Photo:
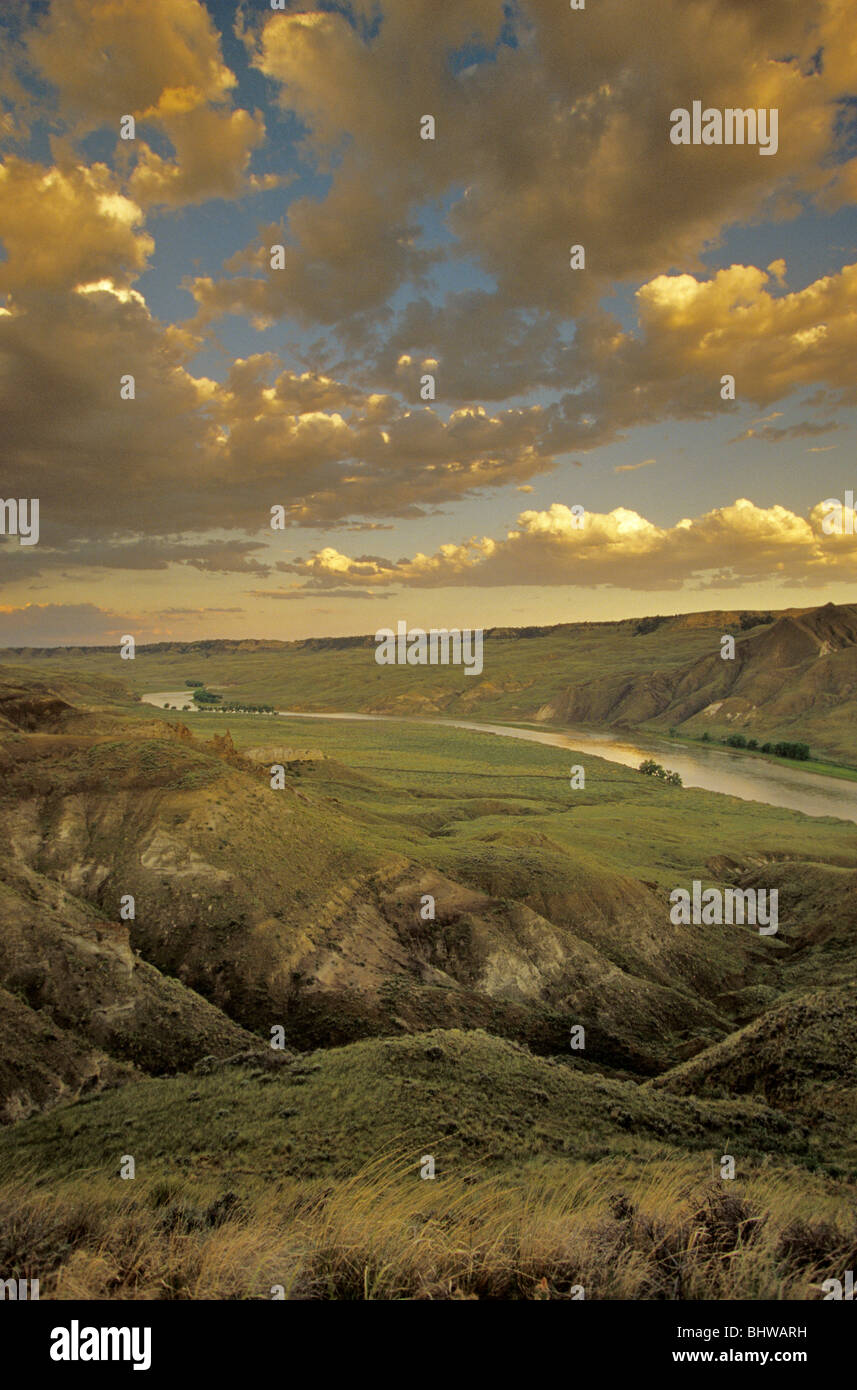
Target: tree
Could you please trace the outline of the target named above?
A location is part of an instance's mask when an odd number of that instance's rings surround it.
[[[636,625],[634,631],[634,635],[646,635],[654,631],[663,624],[667,620],[665,616],[654,616],[641,619]]]
[[[740,620],[741,631],[745,631],[758,625],[768,624],[773,621],[773,615],[770,613],[745,613],[741,613]]]
[[[638,771],[646,775],[650,775],[671,785],[682,785],[682,780],[680,776],[677,772],[669,772],[661,765],[651,759],[646,759],[638,766]]]
[[[783,741],[774,744],[773,751],[776,756],[798,760],[808,760],[810,756],[810,746],[804,743]]]

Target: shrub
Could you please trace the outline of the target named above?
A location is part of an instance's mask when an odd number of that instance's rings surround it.
[[[746,747],[747,749],[790,759],[802,761],[808,760],[811,756],[810,745],[800,742],[782,741],[774,743],[767,741],[759,745],[756,739],[745,740],[742,735],[731,735],[723,741],[729,746],[739,748]]]
[[[775,755],[796,760],[808,760],[810,756],[810,749],[808,745],[804,743],[794,742],[779,742],[773,745],[773,751]]]
[[[665,616],[655,616],[642,619],[636,624],[634,631],[634,635],[646,635],[656,630],[667,620]]]
[[[646,775],[653,776],[671,785],[682,785],[682,780],[680,776],[677,772],[669,772],[661,765],[651,759],[646,759],[638,766],[638,771]]]

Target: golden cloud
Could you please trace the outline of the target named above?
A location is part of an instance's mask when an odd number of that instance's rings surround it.
[[[542,447],[557,454],[569,449],[592,449],[614,440],[628,429],[668,418],[703,419],[733,407],[720,400],[721,376],[734,376],[737,400],[765,407],[802,387],[826,386],[825,407],[857,400],[851,364],[857,351],[857,265],[844,266],[838,274],[825,276],[794,293],[771,293],[771,276],[757,267],[733,265],[702,281],[688,274],[657,276],[637,290],[638,327],[625,331],[608,314],[594,315],[580,324],[569,365],[574,374],[588,380],[586,387],[568,394],[547,411]],[[740,438],[756,436],[772,440],[827,432],[831,422],[809,422],[784,429],[750,427]]]
[[[58,93],[62,109],[74,118],[82,131],[108,125],[116,128],[123,113],[167,118],[206,103],[222,101],[236,84],[234,76],[222,60],[218,33],[204,4],[194,0],[100,0],[53,0],[45,15],[26,37],[26,47],[31,62]]]
[[[86,167],[70,162],[49,168],[11,156],[0,167],[0,235],[8,256],[0,266],[0,290],[13,293],[65,289],[107,278],[119,286],[127,286],[145,269],[155,243],[139,226],[144,217],[140,207],[122,194],[117,179],[105,165],[98,163]]]
[[[281,104],[306,125],[306,151],[333,174],[329,195],[316,203],[303,199],[289,209],[287,270],[273,275],[200,280],[195,290],[205,313],[250,312],[265,322],[289,312],[329,322],[363,312],[386,301],[394,288],[421,271],[413,228],[421,208],[453,193],[449,222],[461,249],[496,279],[501,303],[570,316],[593,304],[607,281],[650,279],[664,264],[698,269],[700,251],[731,225],[766,210],[776,216],[794,216],[803,206],[800,195],[841,201],[852,193],[853,173],[830,160],[837,143],[837,102],[851,91],[853,74],[841,60],[816,64],[814,55],[826,44],[853,49],[857,25],[850,0],[811,0],[799,7],[723,0],[661,0],[655,7],[632,0],[603,0],[579,16],[551,0],[528,0],[517,14],[517,47],[498,42],[508,15],[501,0],[438,8],[411,0],[384,0],[383,6],[356,5],[357,17],[380,21],[365,40],[342,13],[269,14],[248,41],[255,66],[279,85]],[[782,135],[776,158],[760,159],[752,147],[673,146],[668,138],[670,109],[701,97],[715,106],[777,107]],[[466,44],[481,45],[494,55],[491,63],[452,66],[451,54]],[[428,112],[438,123],[434,142],[419,139],[419,118]],[[586,271],[569,270],[570,244],[586,247]],[[245,249],[244,264],[261,263],[259,243]]]
[[[160,119],[174,149],[176,158],[164,160],[144,142],[140,142],[139,154],[129,181],[129,192],[144,206],[163,204],[179,206],[218,197],[229,198],[280,185],[283,181],[278,175],[255,176],[248,172],[253,149],[262,144],[265,137],[265,123],[261,116],[244,111],[203,106]]]
[[[723,588],[766,579],[811,586],[857,578],[857,536],[824,534],[823,524],[830,511],[820,501],[805,519],[779,505],[763,508],[744,498],[693,519],[683,518],[670,527],[659,527],[632,510],[620,507],[607,514],[585,514],[583,521],[568,505],[556,503],[546,510],[525,510],[502,541],[485,537],[442,546],[431,556],[419,553],[411,559],[390,562],[377,557],[349,557],[328,546],[306,560],[279,563],[276,569],[299,576],[304,582],[291,591],[312,595],[334,586],[353,585],[369,590],[395,586],[426,588],[453,586],[602,586],[641,591],[679,589],[688,583]]]
[[[264,141],[265,124],[261,114],[232,109],[229,101],[237,80],[222,58],[218,32],[202,0],[106,0],[54,0],[46,14],[26,36],[26,53],[39,75],[57,90],[61,112],[75,137],[105,126],[119,134],[120,119],[127,115],[164,133],[173,147],[174,158],[163,159],[138,131],[136,140],[116,143],[121,162],[131,168],[128,193],[140,204],[177,206],[272,187],[281,182],[275,175],[257,178],[248,173],[252,151]]]

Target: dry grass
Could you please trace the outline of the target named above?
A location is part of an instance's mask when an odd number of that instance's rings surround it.
[[[741,1186],[714,1179],[699,1183],[699,1162],[677,1158],[628,1173],[618,1162],[547,1167],[518,1182],[476,1176],[419,1181],[412,1161],[384,1155],[347,1180],[325,1186],[291,1181],[236,1197],[184,1181],[173,1183],[69,1183],[45,1193],[24,1180],[0,1189],[0,1269],[4,1277],[40,1278],[42,1299],[269,1299],[279,1284],[286,1299],[571,1299],[582,1285],[587,1299],[813,1299],[823,1278],[840,1276],[857,1261],[857,1209],[840,1192],[822,1188],[793,1172],[759,1172]]]

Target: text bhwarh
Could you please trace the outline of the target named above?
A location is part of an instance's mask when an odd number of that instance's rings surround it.
[[[423,630],[415,627],[409,631],[405,622],[399,620],[396,634],[389,628],[379,629],[375,635],[376,648],[375,659],[379,665],[388,664],[430,665],[443,664],[464,665],[466,675],[480,675],[483,668],[483,629]]]

